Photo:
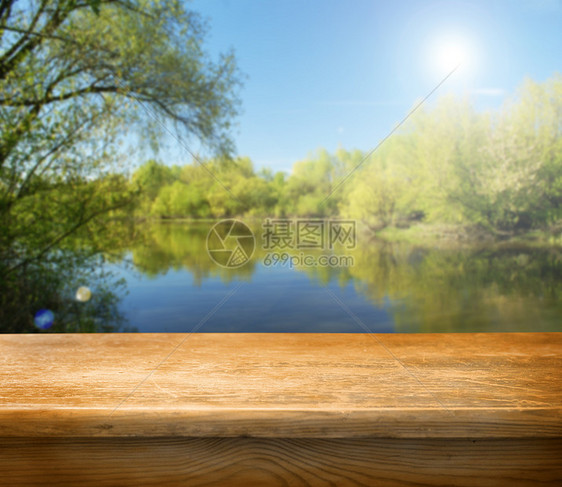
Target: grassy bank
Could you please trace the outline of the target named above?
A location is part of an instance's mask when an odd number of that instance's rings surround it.
[[[443,246],[464,244],[469,245],[480,244],[484,245],[493,244],[507,245],[520,244],[532,246],[562,246],[562,232],[559,226],[544,230],[532,230],[522,233],[515,233],[495,234],[480,226],[474,225],[455,225],[418,223],[405,228],[389,227],[373,233],[377,239],[389,242],[397,242],[424,245],[436,245]]]

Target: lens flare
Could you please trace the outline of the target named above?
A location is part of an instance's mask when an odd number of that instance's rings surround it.
[[[54,321],[54,314],[51,310],[45,309],[41,309],[35,314],[34,319],[35,326],[40,329],[44,330],[49,329],[53,325]]]
[[[82,286],[80,287],[79,287],[76,293],[76,300],[80,301],[81,302],[86,302],[90,300],[92,295],[91,291],[88,287]]]

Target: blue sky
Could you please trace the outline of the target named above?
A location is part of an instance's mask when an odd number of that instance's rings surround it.
[[[211,54],[234,48],[239,67],[246,77],[241,94],[243,112],[238,119],[234,135],[238,154],[251,157],[256,168],[267,166],[275,170],[289,171],[293,163],[321,147],[333,151],[338,148],[371,150],[409,110],[415,102],[424,97],[449,71],[442,66],[436,66],[435,59],[439,50],[449,45],[463,43],[471,54],[468,59],[430,100],[448,92],[470,95],[477,109],[496,107],[528,76],[541,82],[562,68],[562,0],[481,1],[301,0],[193,0],[190,5],[210,22],[206,45]],[[184,164],[191,158],[179,149],[170,162]]]

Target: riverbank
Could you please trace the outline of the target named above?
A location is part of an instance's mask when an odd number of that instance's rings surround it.
[[[373,230],[360,221],[357,221],[357,232],[365,237],[392,243],[404,243],[427,246],[500,245],[520,245],[541,247],[562,246],[562,224],[554,225],[547,229],[538,229],[521,232],[493,232],[480,225],[461,225],[417,222],[402,226],[389,226],[380,230]],[[207,223],[211,226],[222,219],[196,218],[163,218],[138,217],[133,220],[137,224],[156,224]],[[323,218],[305,217],[283,217],[267,216],[259,217],[253,216],[238,216],[224,217],[240,220],[252,227],[259,227],[266,219],[300,220],[305,219],[317,220]],[[325,218],[325,220],[337,220],[341,217]]]
[[[544,230],[533,230],[522,233],[515,233],[495,234],[478,225],[458,225],[436,224],[416,223],[406,228],[388,227],[376,232],[369,233],[377,239],[388,242],[405,243],[421,245],[443,246],[454,245],[498,245],[502,246],[519,245],[543,247],[552,246],[562,246],[562,230],[559,226]]]

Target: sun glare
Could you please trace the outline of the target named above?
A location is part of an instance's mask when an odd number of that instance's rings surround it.
[[[450,37],[446,37],[434,41],[430,49],[430,63],[434,72],[439,76],[444,76],[456,68],[464,72],[468,71],[473,63],[473,53],[470,45],[465,39]]]

